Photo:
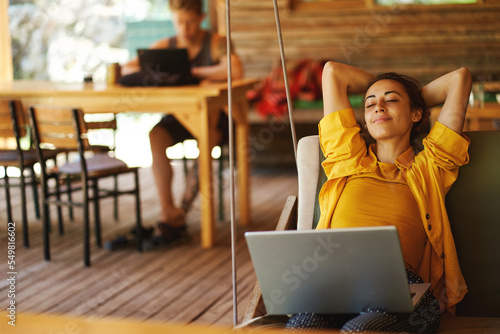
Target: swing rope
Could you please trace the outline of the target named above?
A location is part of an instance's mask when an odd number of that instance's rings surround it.
[[[280,54],[282,66],[285,88],[288,110],[289,119],[293,145],[296,164],[297,162],[297,141],[295,127],[293,118],[293,114],[291,96],[289,87],[288,76],[287,68],[282,36],[281,25],[280,21],[278,5],[277,0],[273,0],[273,4],[275,16]]]
[[[230,180],[230,197],[231,241],[232,282],[233,304],[233,325],[235,328],[238,324],[237,287],[236,248],[236,238],[237,240],[235,217],[234,163],[234,152],[233,148],[234,144],[232,104],[232,64],[231,57],[232,53],[230,15],[230,0],[226,0],[225,20],[226,20],[226,43],[228,61],[227,62],[228,102],[229,136],[229,158]],[[290,125],[292,137],[295,160],[297,164],[297,141],[295,127],[293,119],[293,113],[285,56],[277,0],[273,0],[273,4],[280,52],[287,102]]]
[[[228,96],[229,142],[229,163],[230,175],[229,179],[230,189],[230,210],[231,232],[231,252],[232,274],[233,313],[233,325],[235,328],[238,324],[237,288],[236,257],[236,241],[237,241],[235,217],[235,191],[234,180],[235,176],[234,169],[234,146],[233,119],[232,96],[232,61],[231,57],[232,53],[230,20],[230,0],[226,0],[226,9],[225,13],[226,27],[227,69]]]

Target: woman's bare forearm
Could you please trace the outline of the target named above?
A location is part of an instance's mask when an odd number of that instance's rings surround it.
[[[443,104],[441,111],[438,117],[438,121],[454,131],[458,133],[462,132],[470,93],[472,84],[472,78],[468,69],[463,67],[454,71],[448,73],[436,79],[427,85],[422,90],[422,96],[429,108]]]
[[[323,90],[324,114],[325,116],[335,111],[351,107],[348,97],[349,94],[364,94],[370,82],[374,79],[373,75],[355,67],[349,65],[328,61],[323,68],[322,82]]]

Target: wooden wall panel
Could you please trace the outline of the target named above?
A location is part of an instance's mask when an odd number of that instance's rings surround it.
[[[330,59],[361,67],[374,73],[387,70],[396,71],[413,76],[425,83],[437,76],[461,66],[467,66],[478,79],[485,78],[500,79],[500,1],[472,5],[436,6],[409,6],[397,8],[378,7],[368,8],[364,5],[349,9],[338,9],[327,6],[321,11],[316,8],[305,10],[292,8],[287,0],[279,0],[280,14],[286,56],[290,59],[297,59],[307,57],[315,59]],[[273,9],[271,0],[231,0],[231,27],[234,46],[244,62],[246,75],[250,77],[264,77],[279,60],[279,50]]]

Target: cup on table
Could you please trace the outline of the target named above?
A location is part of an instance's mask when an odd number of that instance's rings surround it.
[[[117,83],[120,78],[121,74],[121,70],[120,65],[119,63],[109,63],[106,68],[107,70],[106,80],[107,84],[113,84]]]

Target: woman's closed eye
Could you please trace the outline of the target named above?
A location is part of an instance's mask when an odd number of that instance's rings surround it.
[[[368,109],[373,107],[377,104],[373,102],[370,103],[365,106],[365,109]],[[384,102],[387,103],[395,103],[400,101],[397,99],[391,99]]]

